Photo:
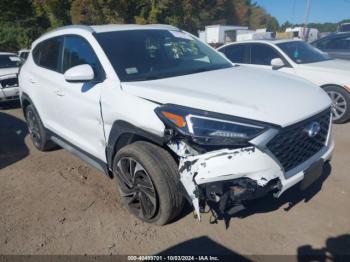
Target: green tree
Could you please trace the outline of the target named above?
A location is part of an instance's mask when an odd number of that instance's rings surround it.
[[[49,24],[49,28],[55,28],[70,24],[71,22],[69,10],[70,10],[71,0],[34,0],[32,1],[35,11],[36,17],[40,17],[41,19],[45,19],[47,20]]]
[[[0,47],[2,51],[15,51],[21,48],[26,48],[30,47],[32,41],[41,35],[45,30],[46,25],[44,21],[39,17],[37,17],[34,11],[34,7],[31,0],[0,0]]]

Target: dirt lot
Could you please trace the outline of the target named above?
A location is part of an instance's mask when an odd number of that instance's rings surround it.
[[[336,148],[331,167],[327,167],[321,179],[304,193],[294,189],[288,191],[279,200],[268,197],[258,201],[248,210],[242,212],[231,220],[228,229],[221,220],[218,224],[209,224],[210,214],[206,214],[201,222],[196,221],[191,212],[185,212],[179,220],[167,226],[159,227],[142,223],[129,214],[122,205],[117,193],[114,182],[69,153],[62,149],[46,153],[37,152],[31,144],[21,110],[17,108],[0,110],[0,254],[157,254],[161,253],[186,254],[239,254],[243,256],[253,255],[288,254],[333,254],[350,253],[350,124],[334,126]]]

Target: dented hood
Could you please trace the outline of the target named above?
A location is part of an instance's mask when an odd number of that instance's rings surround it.
[[[325,92],[320,88],[305,80],[300,79],[293,76],[273,71],[260,69],[254,69],[242,66],[212,71],[151,81],[127,82],[123,82],[122,87],[125,92],[143,98],[164,104],[169,103],[235,116],[272,123],[282,126],[286,126],[300,121],[320,112],[330,106],[331,102]]]

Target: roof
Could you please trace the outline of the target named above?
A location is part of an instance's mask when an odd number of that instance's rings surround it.
[[[299,39],[265,39],[263,40],[248,40],[236,42],[234,42],[235,44],[244,43],[268,43],[277,44],[289,42],[303,41]]]
[[[94,32],[98,33],[114,31],[129,30],[156,29],[175,30],[179,30],[179,29],[175,27],[170,25],[158,24],[141,25],[131,24],[110,24],[108,25],[96,25],[90,26],[94,31]]]
[[[71,25],[58,28],[48,33],[64,30],[71,29],[80,29],[93,33],[98,33],[116,31],[127,30],[158,29],[179,30],[179,29],[171,25],[157,24],[139,25],[135,24],[110,24],[106,25]]]
[[[9,52],[0,52],[0,55],[12,55],[17,56],[17,54]]]
[[[32,48],[38,43],[53,36],[58,36],[60,31],[75,30],[79,30],[84,31],[90,33],[99,33],[116,31],[129,30],[141,30],[145,29],[149,30],[153,29],[176,30],[180,30],[172,25],[157,24],[139,25],[133,24],[110,24],[106,25],[70,25],[62,27],[60,27],[56,29],[46,33],[41,36],[32,43]]]

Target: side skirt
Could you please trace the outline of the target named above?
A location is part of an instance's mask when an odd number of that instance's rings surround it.
[[[66,150],[80,158],[82,160],[111,178],[113,177],[112,173],[109,169],[107,163],[106,163],[90,154],[78,147],[74,145],[58,135],[47,129],[46,130],[46,131],[50,139],[58,145],[65,149]]]

